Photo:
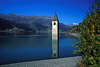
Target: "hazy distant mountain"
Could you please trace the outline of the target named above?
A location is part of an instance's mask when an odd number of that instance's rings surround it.
[[[0,14],[0,29],[2,29],[9,28],[7,29],[11,28],[16,27],[20,29],[32,31],[34,30],[35,31],[46,31],[51,30],[51,25],[53,17],[49,16],[26,16],[22,15],[10,14],[6,15],[4,14]],[[62,24],[61,22],[59,25],[61,31],[65,31],[70,29],[72,26]]]
[[[4,30],[8,28],[9,29],[14,27],[12,26],[11,21],[5,20],[0,18],[0,30]]]

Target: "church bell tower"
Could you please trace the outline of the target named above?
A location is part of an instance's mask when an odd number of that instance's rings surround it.
[[[56,14],[55,12],[54,19],[52,21],[52,54],[53,58],[57,58],[59,55],[59,22]]]
[[[55,12],[54,18],[52,22],[52,39],[54,40],[58,40],[59,34],[58,35],[59,31],[59,23],[58,18]]]

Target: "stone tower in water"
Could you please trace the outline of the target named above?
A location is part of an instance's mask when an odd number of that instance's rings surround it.
[[[59,33],[58,35],[59,31],[59,22],[56,14],[55,12],[54,18],[52,22],[52,39],[54,40],[58,40],[59,36],[58,37]]]
[[[59,55],[59,22],[56,14],[55,12],[54,19],[52,21],[52,54],[53,58],[57,58]]]

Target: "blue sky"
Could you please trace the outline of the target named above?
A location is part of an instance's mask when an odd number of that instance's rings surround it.
[[[7,14],[12,13],[24,15],[33,16],[54,16],[55,11],[56,12],[58,16],[60,22],[64,23],[65,24],[79,23],[82,22],[83,18],[85,18],[85,13],[86,15],[87,10],[89,7],[92,1],[93,0],[0,0],[0,13]]]

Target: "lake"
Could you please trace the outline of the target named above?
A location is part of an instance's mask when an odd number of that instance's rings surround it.
[[[21,62],[30,61],[41,60],[48,59],[52,59],[52,42],[51,38],[52,39],[50,35],[36,35],[38,36],[30,35],[7,35],[9,36],[5,35],[7,36],[0,36],[0,64],[5,64],[14,63]],[[73,50],[77,49],[73,47],[72,48],[72,44],[73,44],[78,40],[66,34],[64,35],[60,35],[59,44],[59,58],[68,57],[76,56],[79,54],[73,54]]]

